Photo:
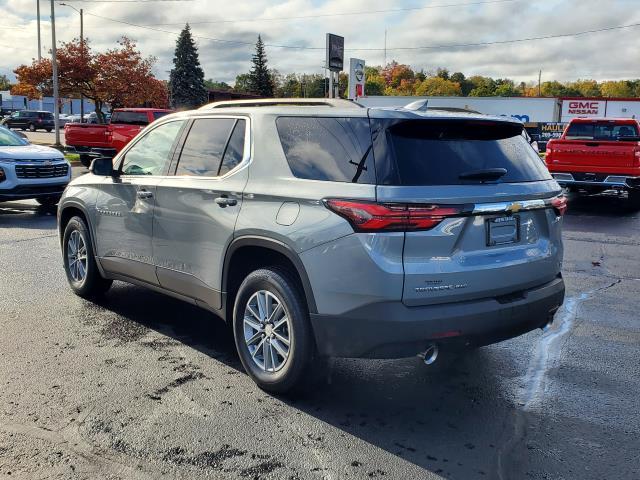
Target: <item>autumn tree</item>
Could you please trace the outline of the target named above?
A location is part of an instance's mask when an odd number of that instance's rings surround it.
[[[634,93],[628,81],[621,80],[619,81],[605,81],[600,84],[600,88],[602,96],[607,97],[619,98],[624,97],[631,97]]]
[[[434,77],[430,77],[421,82],[415,91],[416,95],[425,96],[460,96],[462,93],[460,84],[444,78],[440,76],[436,76]]]
[[[83,46],[78,39],[62,44],[57,51],[60,96],[82,95],[94,102],[96,114],[104,121],[102,110],[108,104],[111,108],[148,106],[159,108],[168,106],[168,98],[166,84],[153,76],[152,68],[156,61],[154,57],[142,57],[134,42],[123,37],[115,48],[102,53],[92,52],[86,39]],[[19,82],[12,88],[12,93],[18,95],[26,95],[30,98],[39,98],[52,92],[52,66],[51,59],[45,58],[39,61],[34,59],[31,65],[20,65],[14,72]]]
[[[601,94],[600,87],[597,81],[593,80],[585,79],[580,79],[576,81],[569,84],[580,96],[589,97],[599,97]]]
[[[274,88],[272,76],[268,69],[266,53],[263,42],[259,34],[257,42],[255,54],[252,57],[252,62],[253,66],[249,75],[249,87],[252,92],[264,97],[273,97],[274,93]]]
[[[365,95],[371,96],[372,95],[383,95],[386,86],[385,81],[380,72],[380,67],[375,67],[365,66],[365,85],[364,89]]]
[[[179,108],[195,108],[202,105],[208,101],[208,95],[204,83],[204,72],[200,65],[198,51],[191,33],[189,24],[186,24],[177,41],[175,51],[173,62],[174,66],[170,73],[170,93],[172,106]]]
[[[1,76],[0,74],[0,90],[8,90],[12,87],[11,83],[6,75],[2,74]]]

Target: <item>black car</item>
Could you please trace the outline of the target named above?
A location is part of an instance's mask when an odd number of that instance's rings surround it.
[[[39,129],[43,129],[50,133],[54,128],[54,117],[51,112],[43,111],[21,110],[13,113],[2,122],[9,128],[20,128],[23,130],[35,131]]]

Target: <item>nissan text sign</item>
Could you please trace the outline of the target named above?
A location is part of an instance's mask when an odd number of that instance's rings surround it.
[[[606,113],[606,101],[601,100],[581,99],[565,99],[562,103],[562,121],[566,122],[573,118],[577,118],[604,117]]]

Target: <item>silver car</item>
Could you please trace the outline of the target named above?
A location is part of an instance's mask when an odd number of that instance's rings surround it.
[[[237,350],[247,372],[265,391],[284,392],[299,384],[318,356],[393,358],[420,354],[428,364],[437,358],[438,349],[477,347],[510,338],[550,323],[563,300],[561,223],[566,204],[560,189],[522,135],[523,124],[506,118],[436,110],[370,109],[342,100],[276,100],[213,103],[199,110],[171,114],[148,126],[113,159],[95,159],[89,173],[71,181],[57,210],[64,265],[71,289],[84,298],[106,293],[114,279],[145,286],[210,310],[232,324]]]

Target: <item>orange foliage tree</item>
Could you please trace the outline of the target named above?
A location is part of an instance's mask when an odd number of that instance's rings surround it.
[[[117,47],[102,53],[92,51],[87,41],[83,44],[77,39],[62,44],[57,51],[60,95],[65,96],[83,95],[94,102],[97,115],[102,118],[102,108],[108,104],[111,108],[145,106],[165,109],[168,105],[168,92],[166,83],[155,78],[151,70],[157,60],[153,57],[142,57],[134,42],[124,36],[118,43]],[[12,94],[27,95],[30,99],[52,94],[52,63],[50,59],[43,59],[39,61],[33,60],[31,65],[22,65],[14,70],[18,81],[11,90]]]

